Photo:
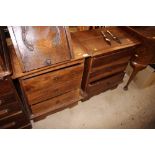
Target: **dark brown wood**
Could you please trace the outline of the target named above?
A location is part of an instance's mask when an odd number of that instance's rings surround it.
[[[81,44],[83,48],[89,55],[93,56],[97,55],[102,54],[104,55],[109,54],[114,52],[114,54],[116,50],[121,50],[129,47],[133,47],[140,44],[140,41],[128,33],[122,30],[122,28],[118,27],[109,27],[108,30],[110,30],[116,36],[121,40],[121,44],[118,43],[109,37],[111,41],[111,46],[106,43],[101,33],[101,31],[105,31],[105,29],[104,28],[100,29],[97,29],[89,31],[84,31],[76,32],[71,34],[72,39],[76,39]]]
[[[15,94],[14,96],[14,92],[10,92],[12,93],[7,93],[2,95],[1,93],[0,96],[1,94],[0,99],[0,106],[11,103],[12,102],[16,102],[17,100]],[[1,84],[1,86],[2,86],[2,85]]]
[[[87,52],[90,57],[85,59],[85,65],[83,78],[82,82],[82,86],[84,97],[83,101],[89,98],[106,90],[111,89],[115,87],[117,87],[117,85],[123,81],[124,73],[128,63],[135,51],[135,47],[139,45],[140,43],[139,41],[126,32],[120,28],[116,27],[107,28],[120,39],[121,43],[121,44],[115,41],[107,35],[111,40],[111,46],[105,41],[101,33],[101,31],[105,31],[105,29],[104,28],[95,30],[88,31],[84,31],[76,32],[71,34],[72,39],[75,39],[82,47]]]
[[[6,118],[1,119],[0,122],[0,128],[3,129],[17,129],[23,127],[21,126],[26,126],[28,123],[26,118],[25,117],[24,113],[22,111],[18,111],[18,112],[11,115]]]
[[[41,114],[37,115],[34,109],[34,107],[39,107],[38,110],[43,111],[42,115],[46,114],[44,113],[49,113],[49,111],[53,111],[56,109],[61,108],[65,105],[69,105],[80,100],[80,91],[78,91],[77,96],[71,94],[74,100],[73,101],[75,102],[71,102],[69,99],[60,103],[58,107],[55,103],[52,107],[50,106],[55,100],[59,100],[63,94],[67,97],[67,93],[71,92],[73,90],[79,90],[81,87],[82,76],[83,72],[84,64],[79,61],[81,63],[75,63],[74,65],[68,66],[65,68],[60,68],[56,70],[42,74],[36,74],[29,76],[27,76],[20,78],[20,83],[23,94],[25,99],[25,103],[30,105],[29,106],[29,110],[32,115],[31,117],[32,119],[36,119],[36,117],[40,117]],[[49,107],[45,110],[42,110],[45,108],[43,107]],[[51,103],[47,103],[50,102],[50,101],[47,100],[51,100]]]
[[[77,90],[74,90],[64,94],[51,99],[40,103],[40,104],[33,105],[31,108],[32,108],[33,118],[35,118],[48,113],[55,110],[68,106],[74,103],[79,101],[81,99],[79,95],[79,89],[75,89]]]
[[[6,40],[3,34],[1,28],[0,31],[0,66],[2,66],[0,72],[0,128],[19,128],[28,124],[29,124],[29,128],[31,126],[29,121],[27,115],[24,110],[20,99],[16,90],[13,82],[10,76],[12,72],[10,65],[11,64],[9,55],[8,54],[8,50],[6,44]],[[22,116],[19,116],[20,115]]]
[[[29,120],[28,119],[27,115],[24,110],[20,99],[16,91],[13,83],[10,77],[4,77],[3,80],[1,78],[0,83],[0,128],[19,128],[24,125],[25,126],[26,124],[30,124]],[[20,113],[22,116],[22,118],[17,116]]]
[[[10,61],[9,53],[8,52],[7,45],[5,39],[4,33],[2,28],[0,26],[0,79],[4,77],[12,74],[12,69]]]
[[[115,75],[102,79],[99,80],[91,83],[89,84],[87,90],[89,95],[88,95],[89,97],[94,95],[95,93],[95,95],[100,93],[104,91],[112,88],[117,85],[123,81],[124,75],[126,73],[122,72],[120,73]]]
[[[128,63],[123,63],[125,64],[114,65],[111,67],[107,67],[92,73],[90,73],[90,77],[89,81],[90,83],[101,79],[115,74],[117,73],[124,72],[126,68]]]
[[[20,110],[21,108],[18,102],[16,103],[13,102],[13,103],[2,105],[4,106],[0,106],[0,119],[4,117],[12,114],[15,113],[15,112]]]
[[[62,26],[26,26],[20,27],[22,26],[18,26],[14,27],[9,27],[9,32],[10,32],[14,47],[21,66],[23,71],[24,72],[33,70],[47,66],[49,66],[60,62],[67,61],[71,59],[73,55],[71,50],[72,50],[71,44],[69,36],[68,29]]]
[[[131,58],[131,63],[130,63],[133,69],[133,71],[127,83],[124,88],[124,90],[128,90],[128,87],[131,82],[134,78],[138,72],[146,68],[148,64],[155,63],[155,27],[149,26],[146,27],[127,27],[127,29],[128,33],[132,33],[135,37],[136,38],[137,38],[141,41],[141,45],[137,48],[135,54],[134,53],[132,60]]]
[[[31,108],[37,104],[39,108],[40,106],[40,111],[45,108],[44,107],[44,103],[43,105],[42,103],[49,100],[55,100],[55,98],[61,98],[61,95],[68,93],[73,90],[77,90],[81,88],[82,74],[83,76],[84,60],[85,54],[83,49],[73,40],[72,43],[72,47],[74,58],[69,61],[57,63],[50,66],[46,66],[29,72],[23,72],[21,68],[20,64],[15,51],[10,45],[9,48],[11,54],[13,70],[13,74],[12,78],[14,79],[18,78],[19,80],[20,85],[20,89],[24,103],[25,106],[29,114],[29,117],[34,120],[40,120],[41,118],[45,118],[47,115],[59,110],[63,109],[64,105],[63,101],[60,105],[59,109],[55,108],[54,107],[50,108],[50,104],[48,104],[49,108],[42,113],[42,115],[35,115]],[[73,103],[69,100],[68,99],[68,103],[65,103],[65,107],[69,107]],[[78,91],[79,101],[81,97],[80,91]],[[73,102],[78,102],[77,100]],[[76,97],[75,95],[74,98]]]
[[[0,81],[0,85],[1,85],[0,89],[0,93],[1,95],[0,96],[5,94],[8,93],[13,92],[12,85],[11,87],[9,77],[5,77],[1,80]]]

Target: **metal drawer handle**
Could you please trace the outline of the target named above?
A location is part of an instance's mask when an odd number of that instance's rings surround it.
[[[0,111],[0,115],[4,115],[4,114],[8,113],[8,109],[5,109]]]
[[[9,128],[15,126],[16,124],[16,122],[13,122],[6,124],[1,127],[4,129]]]
[[[138,54],[134,54],[136,55],[134,56],[138,58],[140,56]]]

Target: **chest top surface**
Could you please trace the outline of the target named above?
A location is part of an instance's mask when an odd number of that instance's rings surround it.
[[[112,52],[113,52],[116,50],[125,48],[129,47],[134,46],[140,43],[137,39],[128,33],[122,30],[121,28],[117,27],[109,27],[107,28],[97,29],[89,31],[83,31],[72,33],[71,37],[76,39],[82,46],[88,54],[92,56],[100,54],[106,54]],[[107,30],[111,32],[113,36],[117,37],[121,43],[119,43],[116,41],[106,32]],[[106,42],[104,37],[102,33],[100,32],[104,32],[104,33],[109,40],[110,38],[111,45],[110,45]]]

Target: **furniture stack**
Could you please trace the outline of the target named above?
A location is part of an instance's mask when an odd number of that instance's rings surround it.
[[[123,80],[125,72],[125,70],[131,57],[134,53],[136,48],[139,44],[139,41],[134,38],[130,35],[122,30],[121,28],[115,27],[109,27],[108,30],[109,31],[119,39],[119,43],[110,36],[108,34],[106,29],[100,29],[88,31],[77,32],[72,34],[72,38],[78,41],[83,48],[89,55],[89,56],[85,61],[85,67],[83,79],[82,84],[82,88],[85,93],[85,98],[82,100],[85,100],[89,98],[106,90],[116,88]],[[105,39],[101,33],[103,30],[107,38],[111,41],[111,45],[110,45],[105,41],[103,40]]]
[[[77,104],[80,100],[84,101],[95,95],[100,93],[106,90],[116,88],[123,80],[123,79],[127,65],[136,48],[140,43],[139,41],[119,27],[108,27],[108,30],[115,36],[117,36],[118,42],[111,36],[107,32],[107,28],[101,28],[84,31],[75,32],[70,34],[68,27],[58,26],[51,27],[49,26],[27,26],[22,27],[18,26],[19,27],[8,27],[12,43],[8,45],[8,49],[6,53],[10,58],[8,61],[12,69],[0,84],[6,87],[4,88],[0,87],[0,96],[4,96],[6,104],[2,104],[4,107],[2,111],[1,119],[5,120],[9,113],[12,117],[8,118],[6,122],[2,121],[0,125],[4,128],[19,128],[30,127],[30,120],[37,121],[44,118],[50,114],[54,113],[67,107],[71,107]],[[106,40],[105,35],[110,41],[110,45]],[[3,110],[10,108],[12,110]]]
[[[12,71],[11,70],[11,66],[9,62],[10,61],[6,44],[3,32],[4,31],[0,30],[0,69],[1,67],[0,74],[0,129],[19,128],[31,128],[31,124],[29,119],[28,118],[26,111],[25,111],[21,101],[16,90],[13,82],[11,78]]]

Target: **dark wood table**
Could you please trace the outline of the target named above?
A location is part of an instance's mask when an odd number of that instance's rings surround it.
[[[141,43],[138,48],[137,48],[135,53],[132,58],[130,63],[133,69],[133,71],[127,83],[124,88],[124,90],[128,90],[128,87],[130,83],[139,71],[143,70],[144,69],[150,64],[155,63],[155,27],[151,26],[143,26],[139,27],[127,27],[126,30],[134,36],[141,41]]]

